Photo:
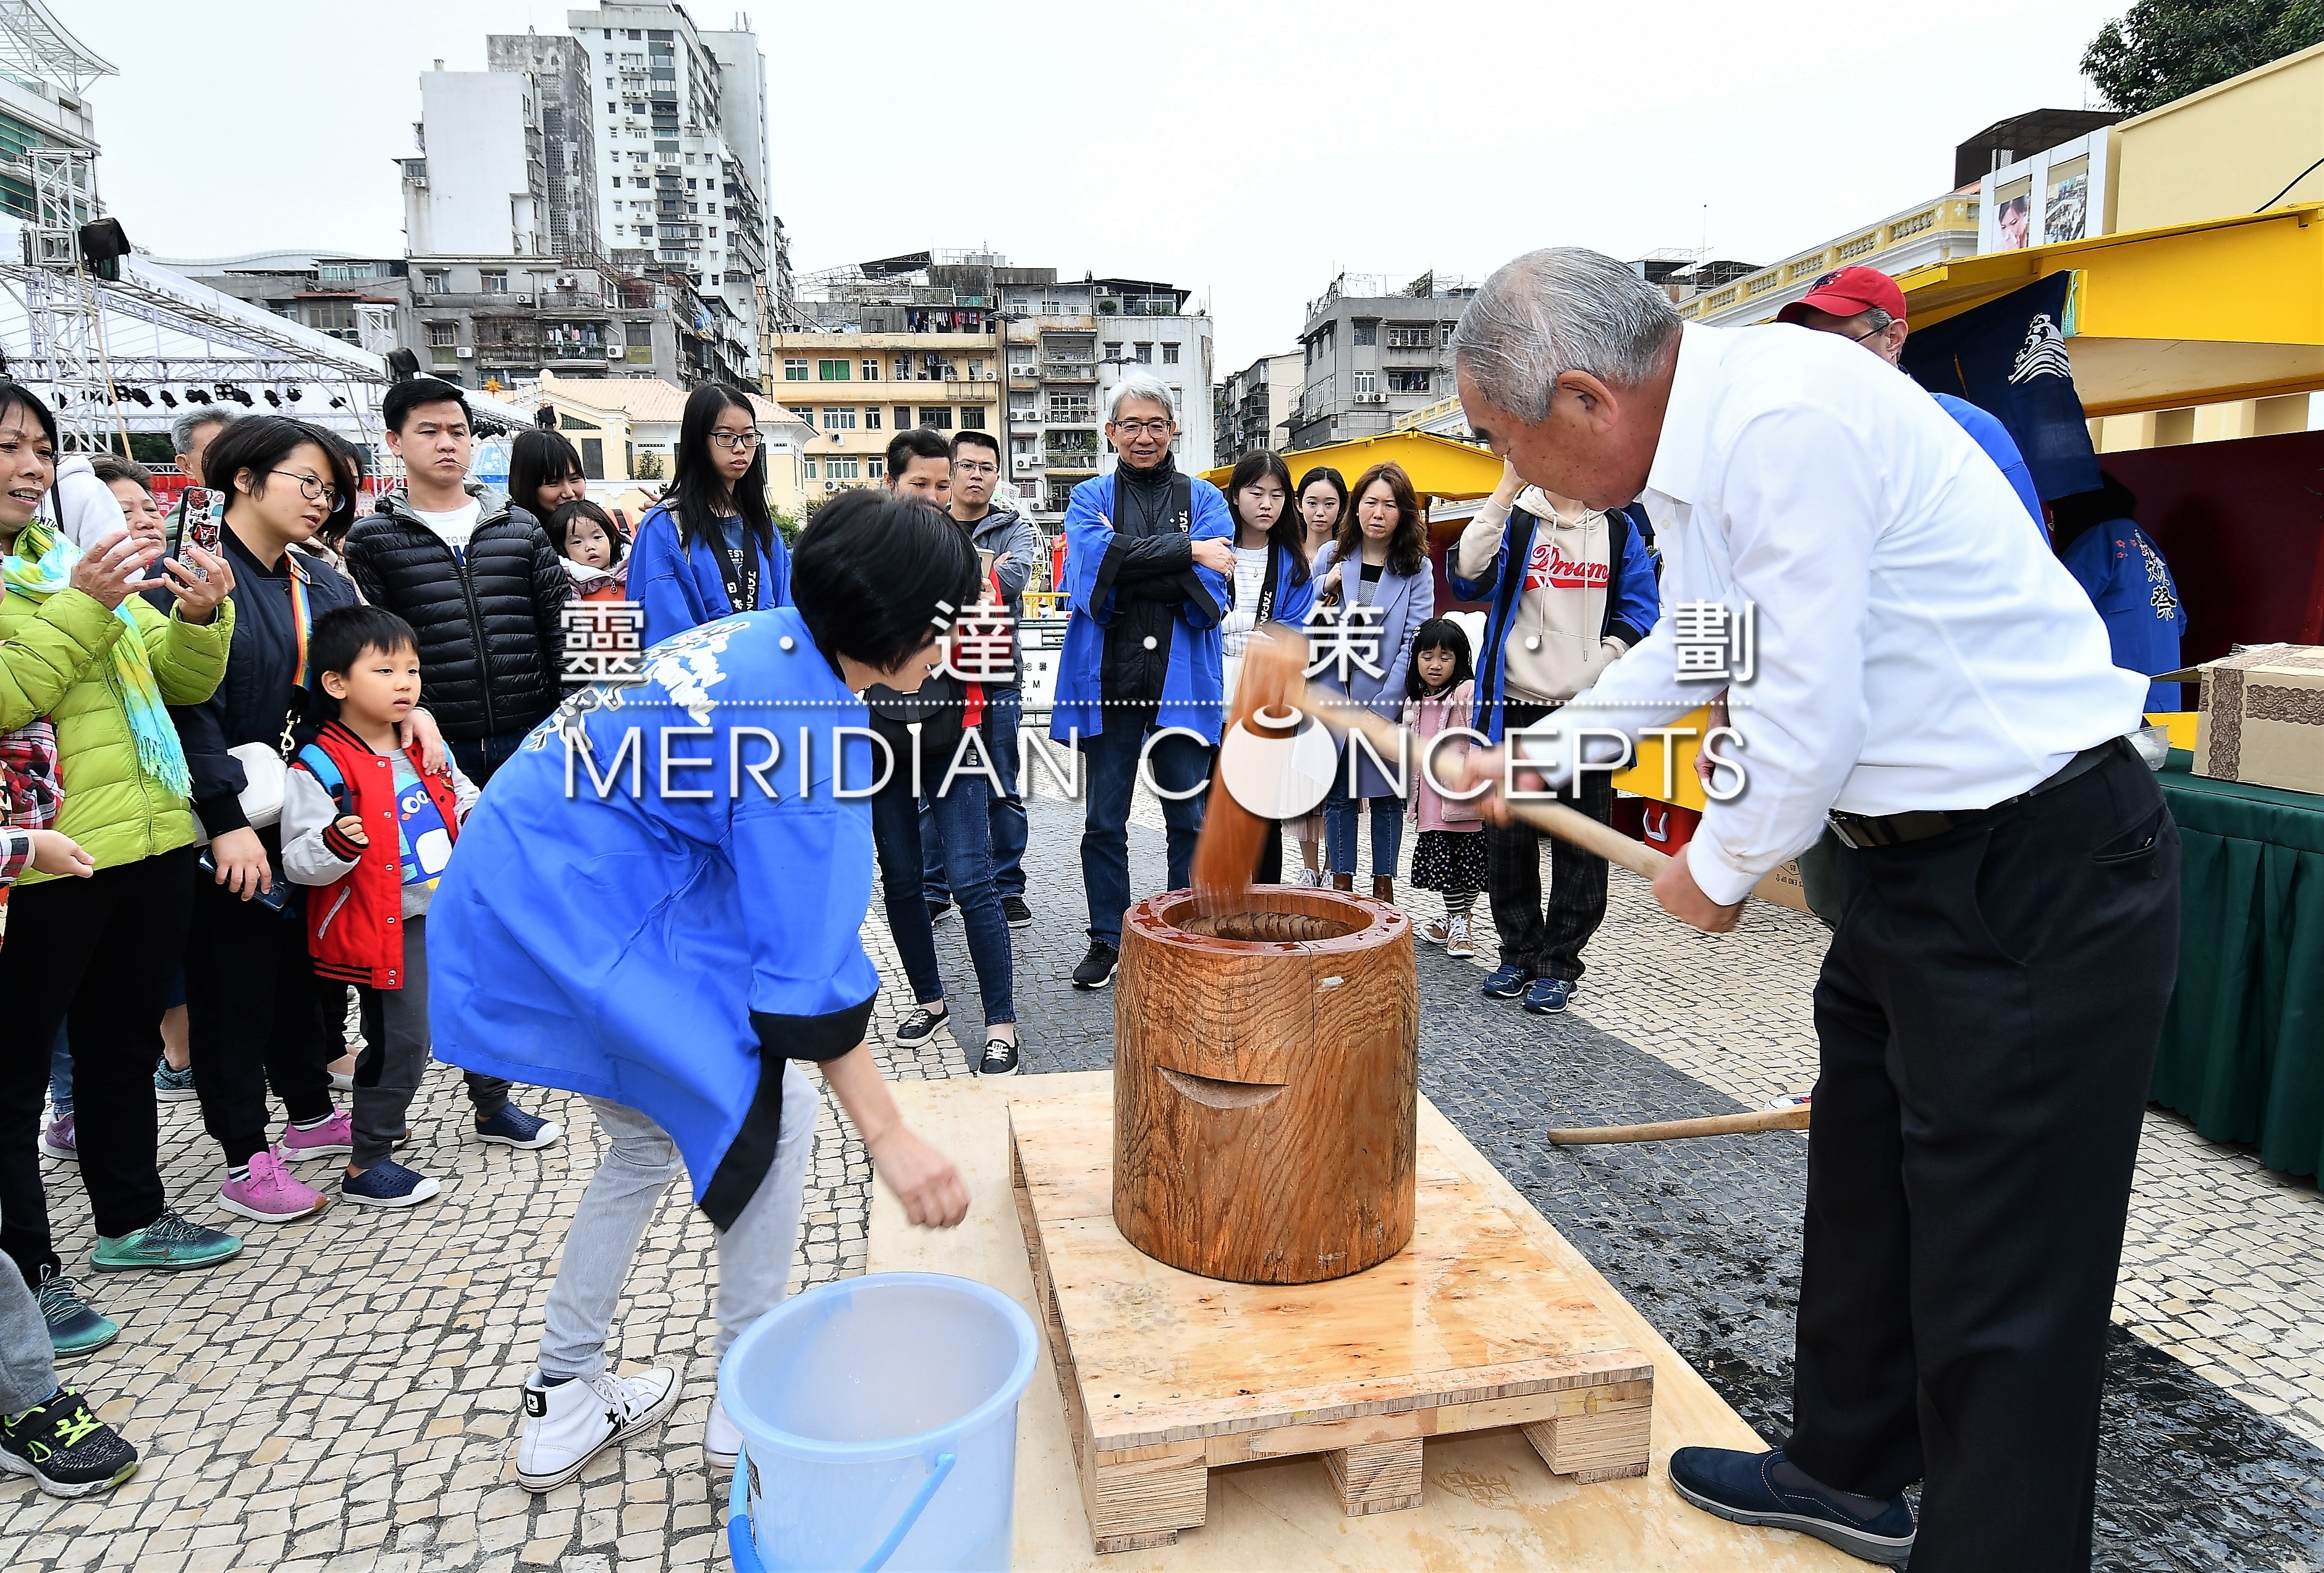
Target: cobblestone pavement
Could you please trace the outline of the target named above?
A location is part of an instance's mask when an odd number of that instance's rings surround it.
[[[572,1133],[560,1147],[522,1154],[474,1142],[457,1073],[438,1067],[415,1105],[410,1162],[447,1182],[442,1201],[386,1218],[339,1206],[300,1226],[245,1226],[250,1249],[216,1273],[87,1280],[124,1336],[69,1372],[147,1459],[131,1485],[96,1504],[55,1504],[20,1482],[0,1483],[0,1568],[391,1569],[391,1573],[548,1566],[601,1573],[724,1565],[722,1481],[704,1473],[698,1442],[710,1400],[712,1233],[676,1186],[650,1229],[617,1330],[622,1361],[678,1366],[682,1400],[668,1425],[599,1458],[579,1482],[534,1499],[509,1478],[506,1453],[558,1242],[600,1147],[586,1106],[559,1092],[520,1095]],[[1617,1149],[1545,1149],[1544,1125],[1726,1111],[1807,1086],[1813,1074],[1805,1000],[1821,942],[1812,919],[1757,907],[1738,934],[1710,942],[1662,919],[1638,883],[1618,874],[1582,994],[1567,1017],[1542,1021],[1478,999],[1470,967],[1423,951],[1424,1072],[1427,1092],[1757,1425],[1779,1432],[1785,1417],[1804,1144],[1786,1134]],[[2315,1285],[2324,1257],[2324,1201],[2162,1114],[2150,1114],[2116,1315],[2100,1508],[2100,1564],[2139,1568],[2323,1567],[2324,1396]],[[1030,877],[1037,926],[1018,932],[1016,985],[1028,1073],[1110,1063],[1112,997],[1065,983],[1085,945],[1074,806],[1037,800]],[[869,1164],[828,1099],[819,1122],[797,1286],[862,1270]],[[892,1046],[893,1025],[912,1005],[875,908],[865,935],[885,981],[873,1036],[890,1074],[915,1080],[967,1073],[950,1032],[910,1052]],[[180,1206],[213,1223],[217,1157],[189,1103],[164,1107],[165,1180]],[[69,1262],[90,1244],[86,1200],[68,1168],[51,1164],[52,1210]],[[1159,814],[1141,800],[1131,830],[1133,888],[1157,888],[1163,874]],[[973,1016],[973,978],[957,920],[937,929],[944,976]]]

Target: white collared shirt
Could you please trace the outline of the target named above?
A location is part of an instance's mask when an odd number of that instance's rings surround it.
[[[1545,724],[1603,726],[1634,737],[1713,698],[1719,680],[1679,682],[1674,608],[1695,601],[1757,610],[1757,676],[1731,687],[1729,703],[1748,785],[1732,801],[1711,803],[1691,844],[1690,870],[1704,894],[1723,905],[1742,901],[1761,877],[1813,843],[1831,808],[1865,814],[1985,807],[2036,786],[2083,750],[2138,727],[2148,678],[2113,667],[2107,633],[2088,596],[2034,531],[2010,483],[1965,432],[1909,378],[1843,338],[1783,325],[1729,331],[1686,325],[1645,501],[1665,559],[1661,615],[1653,632]]]

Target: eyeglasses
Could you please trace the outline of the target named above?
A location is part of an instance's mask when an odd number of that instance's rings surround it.
[[[724,449],[748,451],[755,448],[761,443],[761,435],[755,432],[733,433],[714,431],[710,435],[711,441],[715,446]]]
[[[270,474],[292,479],[297,482],[301,496],[308,501],[322,501],[335,510],[340,498],[339,490],[314,475],[277,470],[269,471]]]
[[[954,460],[952,466],[956,473],[974,476],[997,474],[999,466],[990,462]]]
[[[1123,437],[1133,437],[1142,435],[1163,437],[1169,434],[1174,422],[1166,420],[1125,420],[1113,422],[1114,429]]]

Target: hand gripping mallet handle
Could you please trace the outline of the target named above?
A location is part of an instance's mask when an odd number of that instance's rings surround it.
[[[1669,856],[1563,805],[1539,799],[1510,799],[1506,804],[1511,815],[1545,832],[1652,880],[1670,860]],[[1316,694],[1307,710],[1333,727],[1361,732],[1383,758],[1391,758],[1403,744],[1404,729],[1374,713],[1327,694]]]

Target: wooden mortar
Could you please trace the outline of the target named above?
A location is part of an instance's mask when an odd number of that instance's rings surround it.
[[[1418,1008],[1410,920],[1387,905],[1326,889],[1258,886],[1249,891],[1247,914],[1204,919],[1189,890],[1148,897],[1125,915],[1115,1005],[1113,1217],[1124,1237],[1146,1255],[1190,1273],[1239,1283],[1297,1284],[1344,1277],[1374,1265],[1403,1250],[1414,1231]],[[1222,936],[1240,933],[1314,936],[1248,940]]]

